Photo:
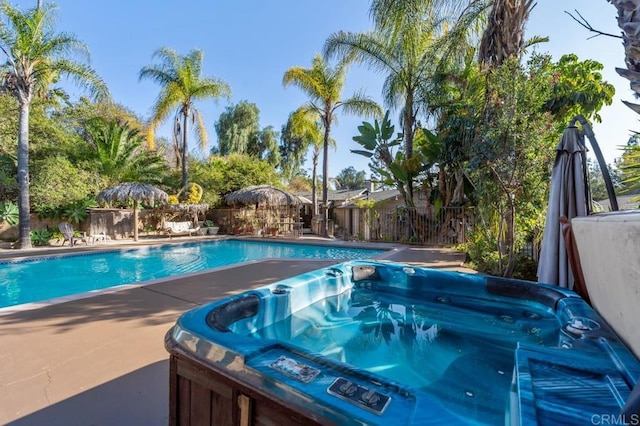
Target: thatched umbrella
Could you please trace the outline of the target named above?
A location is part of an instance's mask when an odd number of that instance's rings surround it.
[[[152,205],[157,201],[163,202],[167,202],[169,198],[167,193],[149,184],[129,182],[120,184],[104,190],[99,193],[97,197],[97,201],[110,203],[116,201],[121,201],[126,202],[133,199],[133,204],[134,217],[133,221],[134,235],[134,240],[138,242],[138,203],[143,202]]]
[[[231,193],[225,196],[226,204],[232,206],[246,206],[251,205],[256,207],[256,211],[260,208],[264,210],[275,209],[278,211],[280,207],[284,207],[292,214],[292,208],[299,213],[299,208],[304,202],[297,196],[282,189],[269,185],[258,185],[246,187]],[[271,221],[268,219],[266,225]]]
[[[232,206],[247,205],[289,206],[298,206],[302,203],[299,197],[284,190],[268,185],[259,185],[255,186],[249,186],[233,192],[225,196],[225,200],[227,204]]]

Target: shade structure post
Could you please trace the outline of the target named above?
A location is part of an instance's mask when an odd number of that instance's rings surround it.
[[[138,236],[139,238],[138,231],[138,201],[134,199],[133,202],[133,225],[134,237],[134,241],[138,241]]]
[[[169,197],[167,193],[149,184],[132,182],[125,182],[104,190],[99,193],[97,197],[98,202],[102,202],[111,203],[115,201],[127,202],[132,200],[134,207],[133,216],[134,240],[138,241],[138,205],[141,201],[153,205],[156,201],[167,202]]]

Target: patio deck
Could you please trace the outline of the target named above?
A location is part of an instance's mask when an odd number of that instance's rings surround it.
[[[163,346],[164,335],[181,313],[201,304],[335,263],[331,260],[276,260],[272,259],[170,280],[159,283],[26,311],[15,312],[0,316],[0,424],[21,425],[163,425],[168,423],[168,355]],[[446,269],[460,270],[464,255],[447,249],[416,247],[408,247],[384,259]]]

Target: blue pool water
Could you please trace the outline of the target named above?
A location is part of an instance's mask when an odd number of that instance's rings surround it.
[[[39,301],[127,284],[131,284],[178,275],[249,261],[271,258],[327,259],[356,259],[371,258],[382,254],[384,250],[376,250],[314,245],[258,242],[232,240],[224,240],[211,242],[189,243],[177,245],[148,247],[117,251],[84,253],[55,257],[0,262],[0,308]]]

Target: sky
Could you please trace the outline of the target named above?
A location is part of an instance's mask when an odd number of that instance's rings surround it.
[[[320,52],[327,37],[337,31],[363,32],[373,28],[368,12],[370,2],[366,0],[324,0],[320,2],[307,0],[190,0],[186,2],[163,0],[116,0],[104,1],[56,0],[58,29],[73,34],[88,46],[91,56],[91,65],[105,81],[114,100],[146,119],[160,89],[152,80],[138,80],[140,68],[153,63],[152,53],[161,47],[171,47],[183,54],[196,47],[204,52],[204,76],[223,79],[232,87],[231,100],[207,101],[197,105],[204,118],[210,139],[209,147],[194,154],[204,155],[216,141],[214,123],[227,106],[245,100],[255,103],[260,111],[260,127],[272,126],[279,131],[291,112],[308,100],[298,87],[282,87],[282,75],[293,66],[310,67],[314,55]],[[624,51],[620,39],[593,35],[574,21],[565,11],[573,13],[577,9],[597,30],[620,35],[616,20],[616,9],[606,0],[538,0],[527,26],[526,37],[548,36],[550,41],[535,48],[540,52],[550,54],[556,59],[567,53],[575,53],[581,60],[592,59],[604,64],[603,78],[616,87],[616,95],[612,105],[601,109],[602,122],[592,126],[607,163],[612,163],[628,140],[632,130],[640,130],[637,116],[620,100],[634,101],[628,82],[615,72],[615,67],[624,67]],[[368,159],[349,152],[360,147],[351,138],[358,134],[357,128],[366,118],[340,115],[331,132],[338,148],[329,152],[329,174],[334,177],[344,168],[352,166],[369,174]],[[381,104],[381,76],[361,67],[352,67],[347,75],[343,98],[348,97],[360,90]],[[12,0],[20,8],[34,7],[37,0]],[[169,125],[158,130],[158,136],[170,137]],[[196,141],[191,141],[191,149],[199,149]],[[83,94],[70,89],[72,96]],[[310,170],[310,160],[304,166]]]

